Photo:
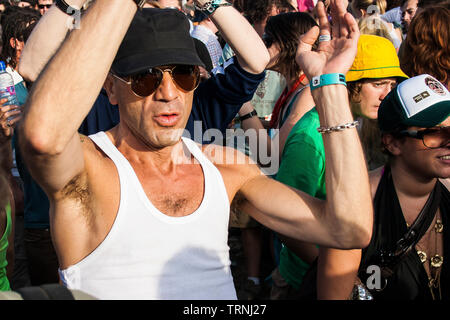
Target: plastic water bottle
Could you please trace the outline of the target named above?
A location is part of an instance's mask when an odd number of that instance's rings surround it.
[[[6,66],[4,61],[0,61],[0,100],[6,98],[9,100],[4,104],[4,106],[9,105],[18,105],[18,101],[16,95],[14,83],[14,81],[12,77],[6,70]],[[15,117],[11,117],[7,119],[10,120]]]

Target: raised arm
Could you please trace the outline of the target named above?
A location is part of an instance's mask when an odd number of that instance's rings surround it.
[[[357,131],[353,128],[324,134],[323,138],[326,158],[326,201],[315,199],[303,193],[260,176],[249,179],[240,190],[253,206],[265,214],[255,214],[254,217],[276,231],[296,239],[331,247],[344,248],[361,248],[367,245],[370,240],[372,225],[372,207],[367,170]],[[325,74],[336,73],[346,74],[356,55],[359,32],[356,22],[352,16],[347,13],[342,0],[333,0],[331,4],[334,17],[333,29],[330,28],[323,5],[319,2],[320,22],[320,35],[332,35],[332,41],[320,41],[317,53],[310,50],[319,33],[319,29],[315,27],[302,37],[298,50],[297,61],[306,74],[308,79]],[[353,118],[350,110],[346,87],[342,85],[327,85],[311,90],[319,115],[321,126],[332,127],[353,122]]]
[[[70,181],[84,171],[84,156],[81,142],[77,132],[80,125],[92,106],[100,91],[121,42],[138,8],[133,0],[96,0],[83,17],[80,28],[72,31],[56,54],[45,68],[33,87],[26,105],[23,121],[20,127],[20,143],[25,160],[34,177],[48,194],[52,194],[60,190]]]
[[[35,81],[45,66],[61,45],[70,29],[72,18],[54,5],[53,5],[39,21],[27,41],[25,46],[22,51],[20,61],[18,67],[18,71],[24,79],[31,82]],[[80,9],[87,0],[65,0],[70,6]],[[79,13],[74,19],[80,19]]]
[[[221,6],[210,16],[212,21],[214,22],[223,37],[234,51],[239,63],[243,69],[251,73],[258,74],[264,71],[269,61],[270,57],[268,52],[262,40],[252,26],[248,22],[236,9],[231,6]],[[196,4],[201,7],[208,1],[204,0],[195,0]]]

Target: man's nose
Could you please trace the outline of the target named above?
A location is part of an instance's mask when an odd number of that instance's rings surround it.
[[[174,100],[178,97],[179,93],[179,90],[176,85],[171,75],[170,71],[164,71],[163,74],[163,78],[160,84],[156,90],[155,93],[155,99],[160,100],[166,101],[170,101]]]

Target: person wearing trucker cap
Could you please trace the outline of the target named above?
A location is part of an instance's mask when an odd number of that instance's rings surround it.
[[[370,179],[374,196],[374,228],[371,243],[364,249],[359,273],[361,280],[371,287],[371,291],[375,299],[440,300],[450,300],[450,265],[446,261],[450,246],[449,220],[450,216],[450,194],[448,188],[439,179],[450,179],[450,94],[444,85],[430,75],[423,74],[404,81],[384,99],[379,109],[378,120],[384,147],[389,156],[387,166],[370,173]],[[369,265],[378,265],[382,270],[380,279],[372,278],[367,281],[370,276],[366,271]],[[384,270],[391,270],[392,276],[383,276]],[[378,283],[380,288],[374,288]]]
[[[373,35],[368,35],[362,34],[358,43],[358,52],[352,66],[346,76],[347,85],[353,115],[360,121],[359,132],[369,169],[370,170],[380,167],[385,163],[385,157],[382,155],[380,146],[379,133],[376,122],[378,110],[381,102],[391,90],[400,82],[409,77],[401,70],[399,59],[393,45],[388,39]]]
[[[449,224],[450,210],[450,194],[442,179],[450,179],[450,95],[445,86],[431,76],[424,74],[404,81],[391,91],[381,103],[378,114],[378,123],[381,131],[384,148],[389,157],[386,165],[369,173],[371,187],[374,204],[374,227],[371,241],[368,247],[362,250],[362,258],[358,272],[359,278],[370,294],[366,295],[366,299],[384,300],[413,300],[450,299],[450,272],[448,263],[444,263],[447,258],[450,242]],[[352,262],[354,270],[359,268],[354,260],[347,260],[346,269]],[[346,286],[353,286],[354,282],[350,281]]]

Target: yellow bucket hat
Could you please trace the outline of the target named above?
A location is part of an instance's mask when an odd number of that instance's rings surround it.
[[[400,65],[396,50],[392,43],[387,39],[379,36],[362,34],[359,39],[357,54],[352,66],[346,75],[346,81],[348,82],[355,81],[366,78],[388,78],[392,77],[407,78],[409,77],[400,69]]]

